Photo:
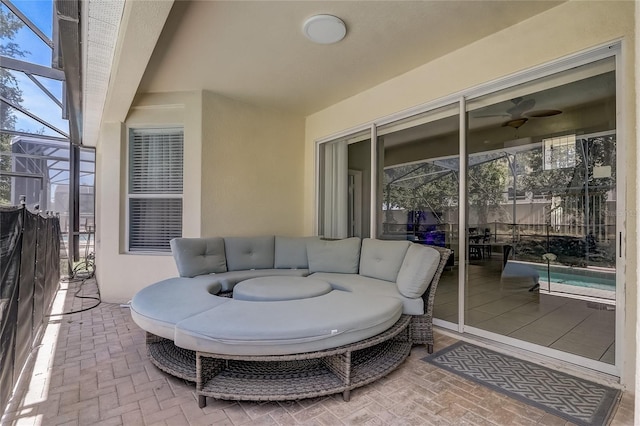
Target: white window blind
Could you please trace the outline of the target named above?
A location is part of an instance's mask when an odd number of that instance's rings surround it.
[[[170,252],[169,240],[182,236],[182,217],[183,169],[183,129],[179,128],[163,129],[131,129],[129,136],[128,246],[129,252]]]

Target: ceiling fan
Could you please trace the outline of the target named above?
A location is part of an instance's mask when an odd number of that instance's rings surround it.
[[[523,125],[531,118],[542,118],[554,116],[562,113],[562,111],[554,109],[548,109],[532,110],[536,103],[535,99],[525,99],[521,97],[518,97],[510,100],[514,105],[505,111],[510,117],[510,119],[502,123],[502,127],[510,127],[517,129]]]

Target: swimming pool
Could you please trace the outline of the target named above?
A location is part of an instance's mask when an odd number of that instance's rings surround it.
[[[606,270],[586,268],[580,268],[558,265],[549,265],[548,269],[546,264],[516,261],[509,261],[512,262],[522,264],[534,269],[539,275],[539,282],[541,290],[600,298],[610,300],[615,300],[616,280],[615,270]]]

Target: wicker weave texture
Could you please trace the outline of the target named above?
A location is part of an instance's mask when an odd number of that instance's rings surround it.
[[[196,392],[203,406],[206,402],[204,396],[230,400],[274,401],[281,400],[292,400],[322,396],[342,392],[346,400],[350,390],[372,382],[388,374],[400,365],[410,353],[412,344],[409,338],[411,317],[404,314],[398,322],[387,331],[368,339],[352,344],[329,350],[293,355],[240,357],[240,360],[226,355],[222,361],[217,354],[197,352],[198,376]],[[226,362],[225,367],[220,369],[220,362]]]
[[[196,371],[196,355],[195,351],[188,350],[175,346],[173,341],[155,336],[149,337],[150,333],[147,333],[147,349],[151,362],[160,369],[172,375],[195,383],[197,378]]]
[[[440,261],[430,284],[427,290],[423,295],[425,314],[412,316],[411,331],[411,337],[414,344],[423,344],[427,345],[428,352],[432,353],[434,344],[433,327],[433,312],[436,292],[438,283],[445,268],[448,259],[452,253],[450,249],[434,246],[428,246],[437,250],[440,254]]]

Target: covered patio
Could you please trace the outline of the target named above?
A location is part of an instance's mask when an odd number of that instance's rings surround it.
[[[432,163],[398,170],[386,183],[414,195],[417,183],[439,182],[448,201],[458,196],[456,179],[490,164],[504,162],[514,184],[503,186],[509,220],[473,217],[473,227],[452,219],[427,238],[407,234],[409,223],[391,223],[389,236],[435,245],[446,234],[457,256],[438,292],[435,352],[463,340],[623,390],[609,425],[629,425],[640,419],[634,408],[638,380],[638,210],[640,203],[638,184],[637,75],[640,11],[636,3],[623,1],[419,2],[375,2],[363,7],[357,2],[272,2],[93,0],[41,0],[65,26],[49,35],[36,34],[51,49],[59,35],[73,54],[62,68],[51,69],[2,54],[2,68],[42,86],[38,76],[68,82],[48,94],[68,122],[63,135],[29,112],[30,106],[3,97],[3,109],[46,126],[46,132],[3,123],[1,155],[11,159],[0,173],[0,185],[18,178],[36,180],[26,206],[48,211],[64,200],[68,269],[84,254],[97,267],[88,280],[61,282],[50,315],[44,319],[42,340],[33,342],[22,374],[0,421],[8,425],[280,425],[571,424],[566,420],[422,361],[428,350],[415,345],[408,360],[387,377],[354,391],[348,404],[339,395],[287,402],[242,402],[210,400],[206,408],[199,408],[194,384],[162,373],[148,359],[144,332],[131,319],[128,303],[138,290],[177,274],[168,243],[172,237],[244,236],[261,234],[321,236],[321,143],[365,132],[366,157],[356,174],[362,192],[351,213],[361,215],[359,237],[383,238],[385,193],[374,186],[384,180],[384,150],[377,130],[402,129],[415,117],[454,105],[454,126],[463,136],[465,119],[493,120],[496,133],[506,130],[519,142],[520,113],[510,114],[510,124],[501,125],[506,109],[475,118],[466,107],[466,92],[478,98],[513,87],[564,64],[613,47],[616,53],[604,55],[615,65],[611,125],[617,145],[620,191],[613,184],[601,190],[617,198],[599,198],[603,226],[595,234],[565,235],[565,218],[558,194],[525,191],[517,185],[513,160],[527,149],[524,145],[489,151],[489,138],[476,140],[490,154],[470,155],[462,163],[434,150]],[[554,312],[567,312],[580,301],[591,310],[576,308],[583,336],[564,329],[546,311],[530,321],[548,326],[552,333],[543,335],[517,322],[537,301],[527,286],[509,287],[500,279],[506,259],[541,263],[542,256],[579,239],[580,256],[565,255],[566,265],[617,269],[617,298],[603,303],[565,291],[563,305],[553,303]],[[326,7],[347,22],[345,42],[332,46],[314,45],[304,38],[301,23]],[[132,146],[143,140],[157,141],[169,134],[177,149],[154,164]],[[37,134],[49,145],[63,143],[66,155],[43,159],[40,152],[18,152],[21,142]],[[164,177],[167,168],[179,171],[166,188],[136,191],[135,172],[148,177],[154,168]],[[534,344],[605,364],[614,373],[530,350]],[[525,199],[545,221],[518,225],[519,203]],[[565,181],[557,186],[567,188],[567,201],[585,199],[587,220],[592,187],[585,183],[585,197]],[[31,27],[19,7],[22,0],[2,0],[2,11]],[[461,270],[471,277],[468,305],[459,302],[463,280],[451,272]],[[537,118],[587,116],[579,112],[543,110]],[[36,171],[19,169],[20,160],[54,162]],[[50,179],[58,192],[43,193],[40,182]],[[19,194],[7,184],[7,202],[14,205]],[[449,217],[464,218],[464,212],[449,203]],[[598,163],[598,179],[611,179],[610,171]],[[460,332],[465,325],[482,330],[474,335]],[[546,291],[551,292],[552,281],[548,262]],[[429,206],[434,217],[446,210]],[[55,12],[74,6],[70,16]],[[140,205],[153,214],[136,214]],[[485,332],[500,336],[504,340],[491,340]],[[432,139],[441,148],[450,141]]]
[[[79,311],[94,304],[93,300],[74,297],[80,282],[66,283],[62,282],[41,345],[35,349],[25,370],[23,378],[1,424],[28,425],[228,425],[377,425],[482,424],[559,425],[569,424],[565,420],[457,376],[420,360],[428,354],[423,346],[414,347],[410,357],[400,368],[382,380],[353,391],[351,401],[346,404],[339,395],[297,401],[277,402],[242,402],[211,400],[206,408],[199,409],[194,384],[169,376],[156,368],[147,358],[144,332],[132,321],[127,306],[111,303],[102,303],[94,309],[69,315],[58,315],[63,312]],[[633,424],[633,396],[625,392],[613,418],[612,426]],[[456,338],[440,333],[436,336],[436,351],[456,342]],[[82,297],[96,295],[95,280],[83,284]]]

